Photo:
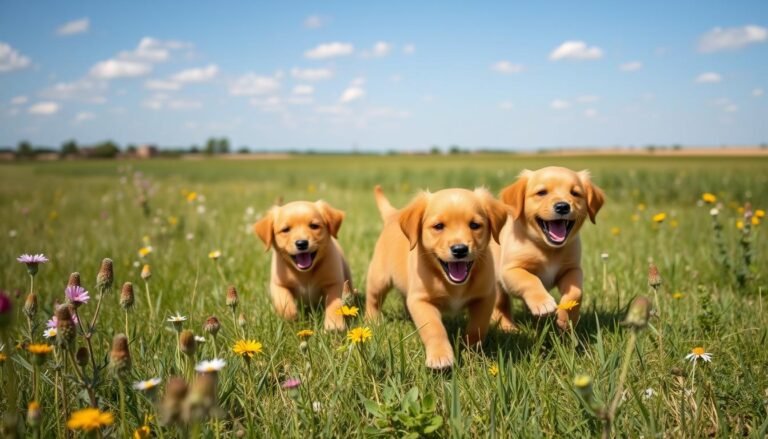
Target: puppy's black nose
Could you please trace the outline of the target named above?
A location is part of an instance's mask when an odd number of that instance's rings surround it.
[[[295,243],[296,248],[301,251],[306,250],[308,249],[309,245],[309,244],[308,240],[297,240]]]
[[[564,215],[569,213],[570,211],[570,206],[568,203],[564,202],[558,202],[554,204],[554,209],[557,214],[559,214]]]
[[[464,244],[457,244],[450,247],[451,252],[454,257],[459,259],[467,256],[468,254],[468,246]]]

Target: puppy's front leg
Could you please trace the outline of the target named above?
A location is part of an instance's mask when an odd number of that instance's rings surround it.
[[[297,307],[295,298],[289,289],[280,285],[272,283],[270,286],[270,293],[275,312],[284,319],[290,321],[296,320],[297,316]]]
[[[324,326],[325,330],[332,331],[344,330],[346,326],[345,323],[344,318],[340,313],[342,302],[343,285],[333,285],[324,289],[325,297],[325,309]]]
[[[433,369],[442,369],[452,367],[454,360],[454,354],[445,328],[442,322],[442,318],[440,310],[432,304],[420,297],[426,297],[426,293],[423,293],[419,296],[409,291],[407,301],[407,307],[410,313],[425,347],[426,355],[426,366]]]
[[[532,313],[537,316],[541,316],[549,314],[556,310],[557,306],[555,299],[548,292],[541,281],[537,276],[522,268],[511,268],[503,272],[502,278],[505,289],[510,293],[521,296]]]
[[[560,305],[570,301],[575,301],[577,304],[568,310],[558,309],[557,314],[557,323],[561,330],[565,330],[569,329],[569,319],[574,326],[578,321],[579,317],[582,296],[583,274],[581,268],[573,268],[565,273],[558,282],[558,287],[561,294]]]
[[[496,300],[493,312],[492,311],[491,322],[497,325],[500,330],[504,332],[516,332],[518,328],[513,321],[510,306],[509,296],[500,285],[496,285]]]
[[[490,321],[490,317],[494,307],[496,300],[495,294],[490,294],[485,297],[474,301],[468,305],[469,319],[466,331],[465,339],[469,347],[479,347],[487,334]]]

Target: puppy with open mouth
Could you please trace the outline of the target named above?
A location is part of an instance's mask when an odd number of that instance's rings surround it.
[[[604,201],[603,191],[592,183],[588,171],[577,172],[561,167],[547,167],[534,171],[524,170],[515,182],[501,191],[500,200],[510,207],[513,220],[508,220],[500,235],[500,245],[492,248],[497,263],[499,283],[502,290],[498,292],[497,302],[492,319],[497,322],[502,330],[510,331],[515,329],[511,316],[507,293],[522,298],[531,312],[536,316],[545,315],[557,311],[557,325],[564,330],[578,321],[582,291],[583,275],[581,267],[581,244],[578,233],[587,217],[593,222]],[[556,285],[561,293],[561,310],[549,292]]]
[[[326,330],[343,330],[345,326],[343,317],[337,312],[341,307],[344,281],[351,281],[351,275],[342,250],[336,238],[344,216],[343,212],[332,207],[324,201],[311,202],[299,201],[274,207],[259,221],[254,226],[254,231],[265,244],[267,251],[273,249],[271,267],[270,292],[273,305],[277,314],[289,321],[297,318],[297,304],[315,305],[324,300],[325,315],[324,326]]]
[[[378,318],[387,293],[393,286],[405,295],[406,306],[418,330],[426,351],[426,364],[429,368],[440,369],[451,367],[454,361],[454,352],[442,321],[442,314],[468,310],[469,318],[465,339],[471,347],[483,341],[487,331],[495,299],[495,271],[488,243],[498,239],[498,235],[507,218],[507,209],[486,190],[447,189],[432,193],[420,193],[406,208],[395,210],[377,185],[375,192],[377,205],[384,221],[384,228],[377,242],[367,275],[366,292],[366,316],[370,319]]]

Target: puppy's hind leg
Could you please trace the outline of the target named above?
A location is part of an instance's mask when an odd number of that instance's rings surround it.
[[[519,329],[513,321],[510,306],[509,296],[500,285],[496,285],[496,291],[495,306],[491,318],[491,322],[497,325],[500,330],[504,332],[515,332]]]
[[[366,280],[366,319],[372,320],[380,317],[382,307],[387,294],[391,286],[391,281],[389,277],[374,268],[372,263],[369,268]]]

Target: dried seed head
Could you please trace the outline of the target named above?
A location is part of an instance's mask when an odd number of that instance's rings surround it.
[[[656,265],[650,262],[648,270],[648,285],[654,289],[658,289],[662,283],[662,279],[660,275],[659,271]]]
[[[226,305],[231,308],[235,308],[238,304],[238,294],[236,289],[234,285],[229,285],[227,289],[226,300]]]
[[[80,367],[84,367],[88,364],[89,356],[88,349],[85,347],[81,347],[76,351],[75,358],[75,359],[77,363]]]
[[[113,268],[113,264],[112,260],[108,258],[104,258],[101,263],[100,269],[97,276],[97,288],[102,294],[106,292],[112,288],[114,277]]]
[[[239,326],[244,328],[247,323],[246,317],[245,317],[244,313],[240,313],[240,314],[237,321]]]
[[[190,356],[194,356],[196,349],[196,341],[193,332],[189,330],[183,330],[179,335],[179,345],[180,349],[185,355]]]
[[[80,273],[78,272],[74,272],[72,273],[71,273],[68,280],[67,287],[70,287],[81,286],[81,280]]]
[[[752,206],[750,202],[746,202],[744,206],[744,219],[748,222],[750,221],[754,214]]]
[[[352,290],[350,284],[349,280],[346,280],[343,285],[342,296],[342,304],[347,306],[351,306],[355,305],[356,299],[355,294],[356,292]]]
[[[217,391],[218,373],[199,373],[196,377],[193,385],[187,397],[184,402],[183,416],[186,421],[191,423],[203,421],[210,416],[216,414],[217,408]]]
[[[150,266],[147,264],[145,264],[142,269],[141,273],[141,277],[144,281],[148,281],[151,278],[152,274]]]
[[[58,346],[65,350],[69,350],[74,349],[75,345],[76,330],[75,325],[72,319],[72,314],[69,307],[65,305],[62,305],[57,308],[56,312],[57,326],[56,342]]]
[[[219,320],[214,316],[209,316],[206,320],[203,326],[204,332],[208,333],[215,337],[220,329],[221,326]]]
[[[120,299],[120,303],[121,307],[125,310],[132,308],[134,301],[134,295],[133,286],[131,282],[125,282],[121,290]]]
[[[112,348],[110,354],[110,368],[115,375],[119,378],[127,378],[130,373],[131,367],[131,359],[128,344],[128,338],[123,334],[118,334],[113,337]]]
[[[188,390],[186,382],[181,377],[171,377],[168,382],[162,403],[160,407],[160,416],[162,425],[169,425],[178,423],[180,420],[182,404],[187,394]]]
[[[34,318],[37,312],[38,308],[38,303],[37,296],[33,293],[29,293],[25,301],[23,310],[25,315],[30,319]]]
[[[650,300],[643,296],[639,296],[634,299],[630,305],[624,320],[620,323],[623,325],[637,330],[645,328],[647,326],[652,306]]]

